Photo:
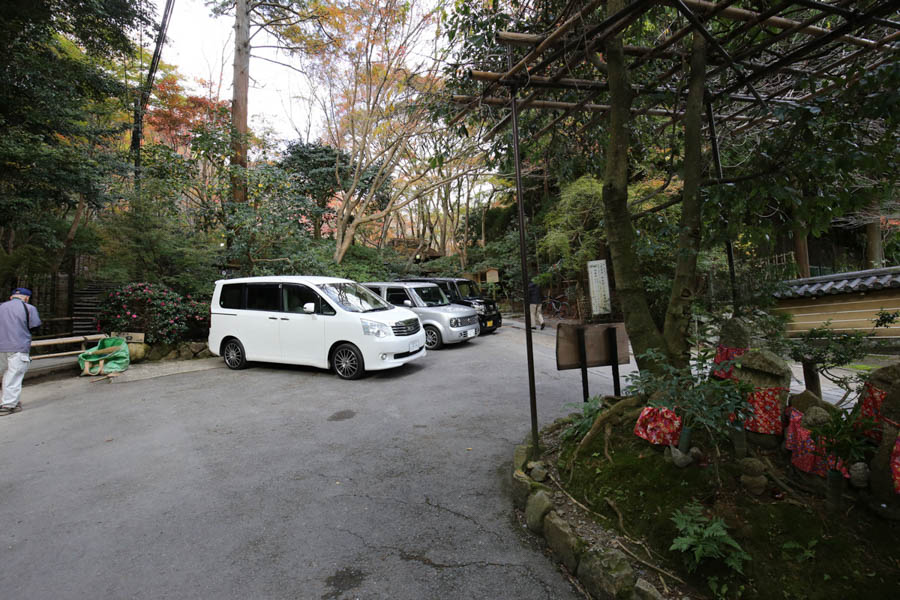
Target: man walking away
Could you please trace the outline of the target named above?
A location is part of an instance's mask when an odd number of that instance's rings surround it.
[[[29,289],[20,287],[13,290],[10,300],[0,304],[0,368],[3,372],[2,381],[2,401],[0,401],[0,416],[5,416],[21,411],[20,395],[24,376],[30,364],[31,330],[37,328],[41,323],[38,310],[28,302],[32,294]]]
[[[528,299],[529,309],[531,313],[531,317],[532,329],[535,329],[535,323],[539,324],[541,330],[543,330],[545,325],[541,310],[542,294],[540,287],[534,280],[529,282],[528,289]]]

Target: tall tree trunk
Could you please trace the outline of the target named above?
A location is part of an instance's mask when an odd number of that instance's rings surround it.
[[[440,204],[440,231],[441,235],[440,244],[440,250],[441,256],[446,256],[448,248],[448,241],[450,225],[450,211],[449,202],[450,190],[452,183],[448,182],[442,186],[438,193],[438,200]],[[443,176],[441,172],[439,170],[439,176]]]
[[[795,221],[793,229],[793,240],[795,259],[798,270],[798,277],[803,278],[807,278],[811,276],[808,246],[808,234],[805,226],[801,223]]]
[[[87,203],[84,195],[79,193],[79,199],[72,223],[63,242],[62,248],[58,252],[55,260],[50,271],[54,276],[59,271],[78,230],[82,219],[84,215]]]
[[[486,216],[488,208],[489,208],[490,200],[483,205],[481,224],[481,233],[480,244],[483,249],[486,244]]]
[[[639,355],[651,348],[664,349],[663,338],[652,318],[645,293],[634,242],[634,231],[628,205],[628,151],[629,145],[628,128],[633,95],[629,83],[621,36],[615,36],[607,39],[606,46],[610,100],[609,123],[609,136],[604,177],[603,194],[605,225],[618,292],[623,306],[626,326],[635,354]],[[614,14],[625,7],[625,0],[610,0],[607,4],[607,14]],[[639,358],[638,365],[642,368],[652,366]]]
[[[676,252],[676,267],[663,330],[667,354],[674,365],[687,365],[689,356],[689,331],[691,306],[696,293],[696,269],[701,240],[701,198],[700,185],[702,173],[702,122],[706,60],[706,43],[702,35],[694,31],[690,75],[687,103],[684,117],[685,131],[684,180],[682,194],[680,229]]]
[[[233,201],[243,203],[248,200],[247,179],[246,172],[247,168],[248,104],[250,48],[249,31],[250,21],[249,0],[236,0],[235,35],[235,47],[233,69],[232,135],[232,164],[236,171],[231,175],[232,195]]]
[[[378,241],[377,247],[380,251],[384,247],[389,231],[390,225],[392,221],[392,215],[388,214],[384,219],[382,223],[382,231]]]
[[[472,185],[467,182],[466,189],[465,220],[463,235],[463,241],[460,253],[460,266],[462,270],[467,268],[469,233],[469,228],[471,212],[470,210],[471,204],[471,195]]]
[[[866,224],[866,268],[873,269],[882,267],[885,263],[884,256],[882,238],[880,203],[876,201],[871,206],[872,220]]]

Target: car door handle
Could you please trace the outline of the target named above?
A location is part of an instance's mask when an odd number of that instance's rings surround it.
[[[288,318],[283,317],[281,318],[279,319],[281,320],[291,320]]]
[[[270,320],[277,320],[279,319],[275,317],[271,317],[271,316],[267,318]]]

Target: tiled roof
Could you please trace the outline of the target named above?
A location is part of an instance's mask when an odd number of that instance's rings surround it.
[[[794,280],[783,282],[783,287],[773,295],[777,298],[785,299],[790,298],[811,297],[836,294],[866,292],[894,288],[900,289],[900,266],[852,272],[834,274]]]

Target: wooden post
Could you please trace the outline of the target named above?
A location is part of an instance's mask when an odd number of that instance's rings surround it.
[[[618,397],[621,396],[621,389],[619,367],[619,361],[617,343],[617,336],[615,324],[614,325],[607,328],[607,335],[609,339],[608,343],[609,343],[614,391],[614,395]]]
[[[579,352],[580,370],[581,370],[583,393],[583,400],[586,404],[589,399],[589,388],[587,366],[587,362],[585,336],[585,331],[584,326],[578,326],[577,330],[577,340]]]

